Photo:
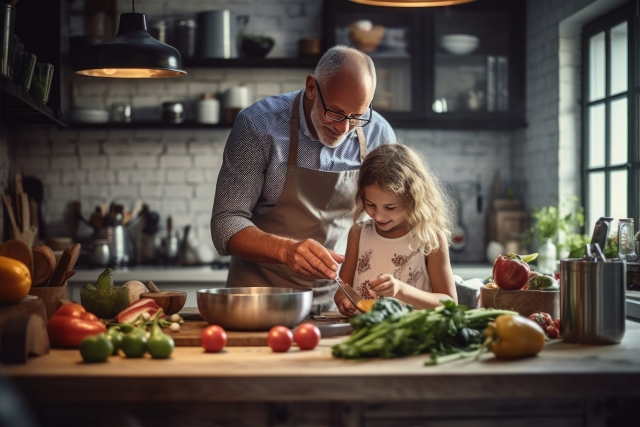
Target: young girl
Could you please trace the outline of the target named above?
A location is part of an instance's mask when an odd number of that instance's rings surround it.
[[[341,280],[352,286],[364,298],[371,299],[377,296],[394,297],[419,309],[440,306],[442,300],[458,301],[448,253],[448,243],[453,225],[452,201],[438,180],[415,152],[403,145],[397,144],[386,144],[378,147],[368,154],[360,168],[353,225],[349,233],[345,259],[340,271]],[[343,292],[339,289],[333,297],[340,312],[348,316],[356,315],[356,309]],[[371,219],[358,222],[365,211]]]

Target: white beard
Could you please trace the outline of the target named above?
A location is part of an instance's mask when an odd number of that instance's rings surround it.
[[[319,98],[316,98],[312,107],[310,117],[319,139],[322,144],[329,148],[334,148],[340,145],[345,139],[348,134],[352,132],[356,128],[352,128],[343,134],[339,133],[333,126],[323,124],[322,119],[323,115],[322,108],[319,102]],[[331,132],[331,136],[321,133],[322,128],[328,128]]]

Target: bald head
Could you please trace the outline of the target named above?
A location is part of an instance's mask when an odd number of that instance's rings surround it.
[[[328,50],[320,59],[314,73],[315,79],[322,85],[326,85],[332,77],[338,74],[347,75],[352,79],[359,83],[360,87],[367,87],[371,89],[371,93],[375,92],[376,82],[376,74],[373,62],[369,56],[357,49],[342,45],[337,45]]]

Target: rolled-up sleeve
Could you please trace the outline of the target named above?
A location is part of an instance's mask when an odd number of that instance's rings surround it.
[[[245,228],[254,225],[251,219],[253,210],[260,196],[265,180],[265,172],[269,156],[268,149],[262,141],[260,135],[255,129],[247,115],[241,113],[236,119],[224,149],[222,166],[219,173],[213,207],[211,222],[211,233],[214,246],[221,255],[229,255],[227,244],[234,235]]]

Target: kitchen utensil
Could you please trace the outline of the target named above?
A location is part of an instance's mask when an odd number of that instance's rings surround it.
[[[47,317],[45,320],[49,320],[54,315],[58,308],[58,304],[61,299],[67,299],[68,291],[67,283],[63,282],[62,286],[48,286],[32,287],[29,292],[29,295],[33,295],[44,301],[46,308]]]
[[[312,289],[302,289],[267,287],[245,287],[241,288],[203,289],[197,292],[197,302],[198,308],[204,319],[210,324],[217,324],[227,330],[236,331],[263,331],[277,325],[281,325],[293,328],[303,321],[310,313],[313,295]]]
[[[33,256],[31,248],[25,243],[19,240],[12,239],[5,242],[0,246],[0,256],[3,256],[17,260],[21,262],[27,266],[32,278],[34,275],[34,271]]]
[[[238,52],[237,48],[239,29],[243,27],[248,23],[249,19],[248,15],[238,15],[233,11],[225,9],[225,10],[204,11],[196,14],[196,55],[201,58],[238,58]]]
[[[43,216],[41,211],[44,194],[44,189],[42,181],[38,178],[33,176],[24,176],[22,180],[23,191],[29,195],[30,199],[30,207],[32,206],[32,202],[35,203],[35,213],[31,208],[31,225],[34,225],[38,227],[38,234],[39,238],[46,238],[46,231]]]
[[[345,295],[354,306],[357,310],[363,313],[367,311],[362,309],[361,303],[363,300],[352,287],[346,284],[337,276],[335,280]]]
[[[47,245],[40,245],[32,248],[34,267],[33,286],[46,286],[55,271],[56,261],[53,251]]]
[[[561,335],[566,342],[584,344],[613,344],[621,342],[625,332],[626,306],[625,302],[627,273],[627,263],[619,260],[610,260],[604,263],[598,260],[582,259],[562,259],[560,263],[560,301]]]
[[[0,73],[5,76],[9,76],[10,66],[11,66],[10,62],[14,37],[14,29],[16,9],[14,6],[2,3],[0,6]]]
[[[30,90],[33,75],[37,59],[36,55],[27,52],[23,52],[21,58],[20,73],[18,81],[18,85],[26,91]]]
[[[181,263],[184,263],[186,256],[188,245],[188,238],[191,226],[187,224],[184,228],[183,236],[182,239],[179,244],[178,257]]]
[[[592,255],[599,255],[595,245],[597,243],[600,250],[605,247],[607,238],[609,233],[609,229],[610,223],[613,219],[612,217],[600,217],[597,221],[595,225],[590,244],[590,251]]]
[[[638,259],[635,251],[634,232],[634,218],[626,218],[624,219],[619,219],[618,230],[618,255],[621,260],[630,261],[635,261]]]
[[[187,293],[182,291],[160,291],[158,292],[145,292],[140,294],[140,298],[150,298],[154,300],[158,306],[160,306],[165,314],[170,315],[179,312],[184,306],[187,297]]]
[[[462,34],[449,34],[441,37],[440,42],[441,46],[450,53],[457,55],[465,55],[471,53],[476,50],[479,44],[479,40],[477,36]]]

